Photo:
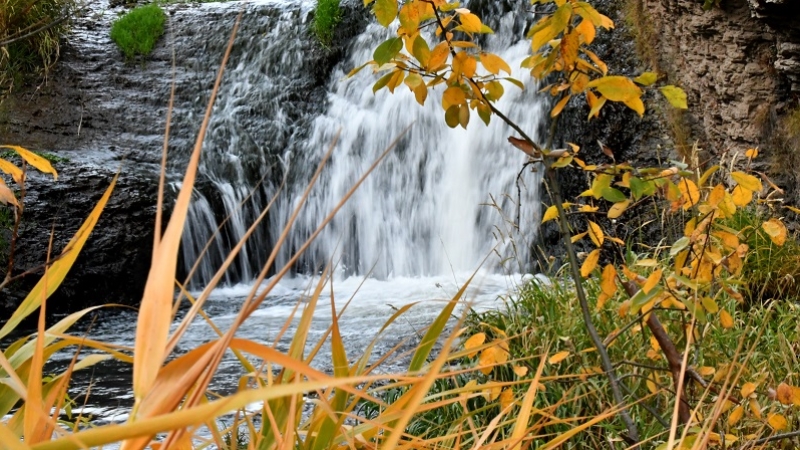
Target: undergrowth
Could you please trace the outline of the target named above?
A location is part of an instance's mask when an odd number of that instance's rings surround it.
[[[69,15],[73,5],[73,0],[0,0],[0,92],[0,98],[28,76],[47,76],[58,58],[61,38],[69,29]]]
[[[161,7],[155,4],[151,4],[135,8],[114,22],[111,29],[111,38],[117,45],[129,61],[138,55],[147,57],[152,51],[156,43],[163,33],[166,16]]]

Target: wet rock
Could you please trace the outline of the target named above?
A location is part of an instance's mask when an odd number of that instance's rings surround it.
[[[307,123],[325,106],[328,76],[352,38],[365,28],[367,11],[359,1],[343,2],[344,16],[332,48],[324,49],[313,39],[308,28],[313,13],[307,6],[249,3],[166,5],[169,16],[166,33],[149,57],[129,62],[109,39],[110,23],[126,9],[101,0],[77,17],[63,47],[59,63],[46,82],[33,81],[0,104],[0,141],[18,144],[35,151],[53,153],[70,161],[55,165],[61,176],[58,182],[32,176],[28,185],[27,204],[15,265],[16,273],[40,266],[44,262],[51,225],[56,224],[55,252],[61,250],[101,195],[118,167],[123,164],[118,186],[95,231],[67,279],[51,301],[49,310],[65,312],[104,302],[135,304],[140,300],[151,257],[158,176],[173,72],[176,85],[170,140],[168,183],[178,184],[198,131],[230,33],[239,11],[245,11],[214,115],[218,117],[221,108],[233,112],[211,124],[203,161],[243,160],[249,178],[267,177],[262,189],[267,190],[280,171],[275,168],[284,152],[290,151],[308,129]],[[265,39],[276,30],[300,43],[289,51],[276,48],[264,55],[249,51],[256,40]],[[25,278],[0,296],[0,319],[14,307],[39,277]],[[274,95],[254,98],[243,95],[253,84],[275,82]],[[262,75],[231,83],[231,76],[244,65],[256,65]],[[281,57],[289,64],[301,56],[298,71],[308,75],[281,74]],[[209,190],[213,184],[202,168],[198,188]]]

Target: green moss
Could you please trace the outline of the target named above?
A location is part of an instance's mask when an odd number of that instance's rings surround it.
[[[47,75],[55,63],[59,53],[59,42],[61,37],[68,29],[69,11],[73,5],[72,0],[0,0],[0,92],[0,98],[27,77],[34,75]]]
[[[313,25],[313,30],[319,41],[324,45],[330,45],[332,41],[335,28],[341,20],[341,13],[339,0],[318,0]]]
[[[157,41],[164,32],[164,24],[166,20],[166,15],[158,5],[152,4],[135,8],[114,22],[111,29],[111,38],[129,60],[137,55],[146,56],[151,53]]]

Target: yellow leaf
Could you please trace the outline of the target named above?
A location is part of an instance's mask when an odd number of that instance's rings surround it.
[[[563,61],[564,67],[566,70],[571,71],[574,69],[576,61],[578,57],[579,35],[576,31],[572,31],[572,32],[565,34],[561,40],[560,47],[561,57]]]
[[[485,342],[486,337],[485,333],[480,332],[474,335],[465,341],[464,347],[467,351],[480,346]],[[476,351],[474,352],[470,352],[467,356],[471,358],[478,352]]]
[[[708,366],[705,366],[701,367],[697,370],[698,374],[699,374],[704,377],[713,375],[716,371],[717,370],[713,367]]]
[[[0,171],[4,172],[11,175],[16,184],[22,184],[22,179],[23,173],[21,169],[17,167],[12,163],[4,159],[0,158]]]
[[[473,77],[477,69],[477,62],[474,56],[471,55],[465,51],[463,51],[456,54],[457,55],[453,58],[452,69],[455,74],[463,74],[463,76],[468,78]]]
[[[479,362],[480,370],[484,375],[488,375],[492,370],[496,362],[496,357],[497,347],[490,347],[483,350],[480,355]]]
[[[581,267],[581,275],[584,277],[588,277],[591,273],[596,267],[599,260],[600,253],[600,249],[594,249],[588,256],[584,262]]]
[[[658,377],[655,371],[651,371],[651,373],[647,376],[646,383],[648,389],[652,394],[656,394],[658,391],[658,381],[659,383]]]
[[[741,404],[732,410],[731,414],[728,418],[728,425],[733,426],[737,424],[744,414],[744,409]]]
[[[589,236],[592,241],[597,247],[601,247],[604,241],[604,234],[602,228],[597,224],[589,220],[589,226],[588,233],[589,231]]]
[[[501,70],[505,72],[510,75],[511,73],[511,69],[509,65],[500,57],[494,54],[490,53],[482,53],[480,59],[482,64],[486,70],[493,74],[498,75]]]
[[[443,41],[433,48],[431,51],[430,57],[426,69],[430,71],[436,71],[441,70],[441,68],[447,60],[449,53],[449,47],[445,41]]]
[[[503,390],[499,397],[500,403],[502,409],[506,409],[508,407],[513,404],[514,400],[513,390],[508,388]]]
[[[579,206],[579,212],[586,212],[591,213],[599,211],[599,207],[586,204]]]
[[[631,99],[622,102],[631,109],[635,111],[641,117],[643,116],[645,111],[645,107],[643,102],[640,97],[636,97]]]
[[[630,200],[625,200],[620,202],[615,203],[609,210],[608,214],[608,218],[615,219],[621,216],[631,203]]]
[[[745,151],[745,156],[750,159],[753,159],[757,157],[759,153],[758,148],[752,148]]]
[[[550,117],[555,117],[559,115],[565,106],[568,102],[572,96],[566,95],[553,107],[553,108],[550,113]]]
[[[733,202],[736,206],[745,206],[749,204],[752,200],[753,196],[753,191],[745,188],[740,185],[738,185],[732,190],[731,194]]]
[[[767,420],[770,427],[777,431],[785,430],[788,426],[788,421],[783,415],[779,414],[769,414]]]
[[[614,24],[611,19],[595,10],[589,3],[579,1],[575,3],[575,13],[581,16],[585,20],[589,20],[596,26],[608,29],[614,28]]]
[[[605,76],[589,82],[587,87],[594,88],[610,101],[624,102],[641,97],[642,93],[641,89],[627,77],[621,76]]]
[[[613,296],[617,290],[616,280],[617,274],[615,267],[611,264],[609,264],[604,267],[601,278],[601,288],[602,292],[609,296]]]
[[[642,288],[642,289],[646,295],[657,285],[660,280],[662,276],[662,272],[661,268],[658,268],[650,275]]]
[[[747,398],[751,396],[750,395],[754,393],[757,385],[751,382],[747,382],[742,386],[741,390],[741,394],[743,398]]]
[[[446,110],[450,108],[450,106],[457,105],[461,105],[466,103],[466,96],[463,90],[459,87],[455,86],[451,86],[444,91],[442,99],[442,107]]]
[[[589,232],[585,232],[578,234],[571,237],[571,242],[574,243],[586,236],[588,233]]]
[[[743,172],[732,172],[731,176],[736,183],[745,188],[755,192],[760,192],[763,188],[762,184],[760,180],[754,176],[747,174]]]
[[[680,88],[672,85],[662,86],[659,90],[673,107],[680,109],[688,109],[687,96],[685,92]]]
[[[732,328],[734,325],[734,320],[732,316],[725,310],[723,309],[724,310],[720,310],[720,317],[719,317],[722,327],[728,329]]]
[[[558,211],[556,205],[552,205],[547,208],[547,209],[544,214],[542,219],[542,223],[555,219],[558,217]]]
[[[678,187],[681,194],[681,197],[684,203],[684,210],[687,210],[699,202],[700,198],[700,192],[696,184],[691,180],[687,178],[682,178],[678,183]]]
[[[557,364],[564,360],[565,359],[570,355],[570,351],[561,351],[551,356],[547,361],[551,364]]]
[[[762,228],[768,235],[772,241],[774,243],[779,246],[783,246],[786,240],[787,236],[787,230],[784,224],[779,219],[773,218],[763,223],[762,224]]]
[[[19,146],[9,145],[0,145],[0,148],[8,148],[18,153],[26,162],[34,167],[41,172],[52,174],[55,180],[59,179],[57,173],[48,160]]]
[[[513,366],[513,372],[519,377],[524,377],[528,372],[528,368],[524,366]]]
[[[463,30],[469,33],[480,33],[482,28],[482,24],[480,18],[476,15],[468,12],[461,14],[460,19],[462,26]]]

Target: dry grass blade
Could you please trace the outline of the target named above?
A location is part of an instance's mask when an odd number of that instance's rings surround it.
[[[519,450],[521,447],[521,442],[527,431],[528,423],[536,394],[538,390],[539,382],[546,364],[547,359],[544,355],[541,359],[534,377],[531,381],[528,389],[523,399],[518,418],[514,426],[511,436],[512,450]],[[546,349],[545,355],[549,352]]]

